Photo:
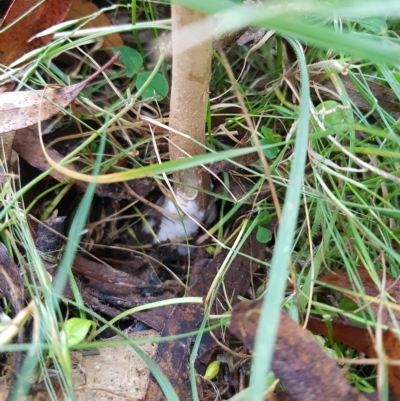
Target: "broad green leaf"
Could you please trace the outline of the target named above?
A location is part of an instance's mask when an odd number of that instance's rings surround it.
[[[319,114],[319,118],[324,121],[325,128],[331,128],[335,130],[335,132],[340,132],[345,131],[349,129],[349,124],[346,116],[346,112],[342,104],[332,100],[328,100],[319,104],[316,108]],[[312,119],[313,123],[316,129],[320,128],[317,123],[313,117]]]
[[[126,75],[131,79],[143,64],[143,59],[140,53],[130,47],[126,46],[119,46],[113,48],[114,53],[119,52],[121,53],[119,59],[125,66],[127,71],[126,70]]]
[[[262,210],[258,213],[257,218],[257,222],[258,226],[261,226],[266,224],[270,222],[271,220],[271,214],[265,210]]]
[[[264,227],[259,226],[257,229],[256,236],[257,241],[261,243],[267,243],[271,240],[272,236],[272,234],[270,230]]]
[[[66,334],[69,347],[73,347],[83,341],[87,335],[93,323],[92,321],[86,319],[76,318],[71,318],[65,323],[64,328],[65,334]]]
[[[147,98],[154,98],[158,101],[161,101],[167,95],[169,91],[169,87],[168,82],[161,74],[156,74],[150,82],[146,84],[146,86],[142,93],[142,97]],[[136,82],[136,87],[138,91],[144,86],[146,82],[149,78],[152,73],[150,72],[143,72],[138,74]]]
[[[264,137],[260,141],[261,146],[265,145],[272,145],[281,142],[281,138],[280,135],[274,134],[272,130],[264,126],[260,129]],[[277,156],[280,150],[278,147],[271,147],[273,148],[268,148],[263,150],[264,155],[268,158],[273,159]]]
[[[332,100],[328,100],[319,104],[316,108],[317,110],[323,118],[325,122],[331,126],[342,124],[346,121],[346,114],[342,104]]]

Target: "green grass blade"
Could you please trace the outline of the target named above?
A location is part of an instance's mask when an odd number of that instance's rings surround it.
[[[262,401],[265,381],[271,364],[279,321],[286,282],[290,256],[292,251],[294,233],[297,222],[301,191],[305,166],[309,126],[310,105],[309,84],[307,68],[302,49],[296,42],[289,40],[298,57],[301,73],[301,105],[292,166],[281,219],[277,235],[276,243],[273,254],[268,288],[263,300],[254,348],[254,358],[251,371],[250,386],[250,399],[254,401]]]

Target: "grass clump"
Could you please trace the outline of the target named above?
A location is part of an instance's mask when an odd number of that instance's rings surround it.
[[[340,295],[338,307],[321,302],[320,291],[327,291],[317,278],[323,273],[344,269],[355,283],[355,291],[364,294],[365,290],[357,272],[362,267],[379,283],[382,270],[393,277],[399,277],[398,117],[399,79],[399,52],[397,22],[385,17],[398,6],[388,2],[386,10],[377,2],[338,2],[334,5],[309,1],[302,4],[302,11],[293,1],[278,9],[274,4],[259,8],[222,2],[182,0],[177,3],[204,13],[218,13],[222,21],[218,26],[220,33],[250,25],[269,29],[257,44],[235,45],[227,53],[230,67],[226,69],[220,55],[215,51],[205,125],[208,140],[191,142],[205,153],[170,162],[167,139],[169,108],[167,90],[172,68],[163,51],[155,53],[153,40],[170,28],[164,20],[168,17],[167,5],[150,3],[116,4],[109,9],[119,18],[130,17],[133,25],[116,27],[135,51],[122,54],[133,62],[118,64],[84,90],[61,123],[74,124],[63,141],[73,149],[60,164],[77,163],[90,183],[77,201],[68,196],[72,180],[56,183],[48,179],[50,171],[38,175],[30,183],[24,182],[24,165],[20,172],[21,182],[13,187],[12,198],[3,188],[1,218],[3,241],[12,249],[24,248],[25,257],[19,256],[20,266],[33,266],[34,280],[27,284],[29,296],[35,303],[35,324],[41,327],[31,344],[3,346],[6,351],[26,350],[27,354],[21,375],[27,378],[38,363],[48,388],[53,387],[45,367],[49,357],[59,375],[63,393],[69,399],[74,399],[68,355],[69,346],[63,334],[63,315],[59,303],[61,298],[83,318],[111,326],[115,332],[122,332],[85,306],[71,272],[74,257],[79,248],[92,251],[96,246],[96,237],[93,200],[98,190],[94,182],[104,185],[118,182],[131,197],[119,205],[129,211],[104,220],[115,230],[104,242],[108,246],[126,237],[144,256],[152,244],[141,242],[139,228],[149,217],[147,208],[159,211],[158,198],[180,183],[183,170],[205,171],[200,167],[228,159],[240,167],[213,178],[214,190],[207,186],[198,189],[191,181],[184,187],[217,199],[217,219],[201,231],[194,246],[211,246],[210,253],[225,248],[233,258],[252,231],[257,231],[257,239],[266,244],[270,258],[258,261],[261,266],[254,288],[256,296],[265,294],[248,391],[249,399],[261,401],[273,353],[275,334],[282,305],[299,321],[311,311],[323,316],[345,315],[363,325],[377,327],[375,320],[341,308]],[[78,37],[60,36],[35,55],[36,63],[18,79],[21,86],[33,89],[42,88],[49,83],[73,84],[86,78],[102,56],[86,43],[97,39],[108,31]],[[56,209],[70,213],[68,239],[55,281],[51,283],[33,242],[27,219],[27,211],[43,220]],[[357,388],[370,391],[375,384],[374,373],[351,368],[351,380]],[[151,176],[151,190],[142,195],[127,185],[127,181]],[[148,362],[170,400],[175,398],[173,389],[154,363]],[[243,157],[257,150],[266,156],[273,185],[267,180],[265,166],[258,158],[248,159]],[[337,342],[325,345],[339,358],[355,356]],[[76,299],[65,301],[61,292],[69,281]],[[66,54],[78,60],[73,70],[64,64],[62,58]],[[213,300],[216,288],[224,281],[222,272],[206,300]],[[264,228],[267,221],[280,218],[277,230]],[[232,71],[236,79],[234,92],[227,69]],[[237,184],[246,190],[235,194]],[[193,399],[199,399],[193,382]],[[83,179],[81,175],[68,174],[72,178]],[[226,317],[214,319],[223,325]],[[279,208],[273,200],[274,187]],[[200,329],[206,328],[207,314]],[[235,147],[244,137],[247,142]],[[195,382],[194,366],[191,380]],[[199,344],[199,335],[193,353]]]

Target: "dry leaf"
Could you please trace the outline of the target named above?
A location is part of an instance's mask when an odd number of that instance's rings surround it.
[[[313,316],[309,316],[307,323],[307,329],[314,333],[328,338],[330,334],[333,340],[343,343],[359,352],[370,356],[373,348],[373,340],[370,334],[366,328],[358,325],[356,325],[336,319],[332,320],[330,324],[331,331],[329,332],[325,321],[319,317]]]
[[[66,18],[66,20],[78,19],[98,12],[99,8],[94,4],[86,0],[73,0],[73,2]],[[103,37],[103,47],[108,48],[123,46],[124,43],[119,33],[113,33]],[[107,16],[103,13],[102,13],[94,19],[89,21],[85,24],[85,28],[106,27],[112,25]],[[113,51],[110,49],[106,49],[107,54],[111,56],[113,55]]]
[[[103,347],[99,348],[100,355],[84,356],[80,365],[75,369],[73,378],[77,401],[85,401],[89,400],[104,401],[121,401],[142,400],[144,396],[149,375],[149,370],[146,364],[130,345],[115,347]],[[132,333],[128,335],[132,340],[147,338],[148,339],[155,338],[159,336],[157,332],[153,330]],[[157,349],[157,345],[153,343],[139,345],[141,349],[148,354],[150,358],[154,358],[154,355]],[[83,377],[83,382],[78,388],[79,371]],[[107,341],[120,340],[120,337],[109,338]]]
[[[144,395],[149,374],[149,370],[146,364],[130,345],[101,347],[84,352],[74,351],[71,356],[73,365],[72,378],[76,401],[141,401]],[[17,401],[49,401],[55,399],[48,393],[48,384],[42,381],[32,386],[29,395]],[[154,329],[126,334],[132,341],[149,340],[159,336]],[[145,343],[137,346],[151,358],[153,358],[157,347],[156,343]],[[50,376],[52,385],[60,400],[65,400],[61,386],[56,376]],[[9,391],[9,385],[0,379],[0,401],[4,400],[1,396]],[[116,336],[103,341],[106,343],[112,341],[121,341],[121,337]]]
[[[160,343],[155,360],[165,374],[177,393],[180,400],[191,400],[191,388],[189,378],[189,355],[192,338],[188,337],[183,339],[174,341],[168,341]],[[224,312],[224,297],[227,296],[234,305],[237,301],[237,297],[245,295],[249,290],[251,279],[251,273],[257,269],[257,263],[242,255],[237,255],[230,265],[224,279],[224,294],[222,290],[210,313],[219,315]],[[211,260],[200,255],[197,256],[190,273],[190,284],[186,296],[196,296],[205,297],[220,268],[226,257],[228,252],[223,251]],[[189,332],[197,329],[204,315],[203,305],[177,305],[165,321],[161,336],[166,337]],[[261,258],[266,248],[255,239],[255,235],[251,235],[243,245],[240,251],[245,255],[252,255],[254,259]],[[161,401],[166,398],[153,378],[149,383],[144,401]],[[204,333],[200,346],[204,353],[215,343],[210,334]],[[219,337],[221,332],[214,330],[214,336]]]
[[[15,137],[13,144],[13,150],[28,163],[32,166],[41,171],[46,171],[52,168],[44,156],[42,147],[40,143],[36,127],[27,127],[17,131]],[[102,185],[96,185],[95,194],[101,197],[107,197],[118,200],[123,199],[131,199],[131,193],[117,184],[106,184]],[[142,196],[147,196],[154,186],[154,181],[146,179],[130,180],[129,185],[134,191]],[[60,163],[66,157],[52,148],[47,148],[47,153],[56,163]],[[72,179],[54,169],[48,174],[57,181],[62,182]],[[87,188],[87,184],[80,181],[75,181],[74,185],[79,191],[84,192]],[[73,163],[69,163],[68,168],[76,172],[80,172],[80,169]]]
[[[283,383],[293,401],[353,401],[357,400],[358,395],[354,393],[335,361],[330,359],[308,331],[304,330],[283,311],[280,319],[272,364],[272,369],[276,375]],[[255,335],[257,331],[261,301],[241,302],[234,306],[230,327],[230,331],[243,341],[245,346],[252,349],[254,345]]]
[[[117,58],[119,54],[117,54],[100,69],[83,81],[74,85],[56,89],[52,88],[43,90],[0,93],[0,133],[2,133],[26,127],[35,124],[39,121],[43,121],[50,118],[71,103],[85,87],[91,81],[113,62]]]
[[[9,169],[10,169],[11,160],[13,143],[15,135],[15,131],[11,131],[2,133],[0,143],[0,150],[1,160],[6,162],[4,166],[4,162],[0,163],[0,174],[5,174],[10,173]],[[0,183],[4,183],[7,179],[3,176],[0,176]]]
[[[365,327],[354,326],[344,322],[334,321],[332,324],[332,336],[335,341],[339,341],[355,349],[365,353],[369,357],[374,358],[379,357],[375,347],[375,341]],[[351,300],[360,306],[368,303],[376,318],[378,317],[379,309],[379,298],[381,294],[381,290],[368,273],[367,270],[361,267],[357,271],[366,295],[370,297],[376,297],[378,302],[371,302],[365,299],[361,296],[354,295],[343,292],[343,296]],[[340,291],[340,288],[347,290],[355,290],[356,287],[345,270],[340,270],[326,275],[319,278],[320,281],[333,285]],[[400,358],[400,340],[397,334],[390,330],[383,331],[383,346],[386,354],[389,358],[399,360]],[[396,398],[400,399],[400,366],[388,365],[388,379],[392,396]],[[390,276],[385,275],[385,286],[386,292],[396,304],[400,302],[400,281]],[[325,336],[322,322],[317,322],[316,318],[312,318],[308,324],[308,328]],[[393,321],[388,309],[384,307],[381,314],[381,322],[388,326],[393,326]],[[400,311],[396,310],[391,310],[395,318],[400,323]],[[382,282],[382,272],[378,273],[380,281]]]
[[[335,319],[331,323],[331,332],[332,340],[340,342],[372,358],[377,358],[378,354],[375,348],[375,340],[371,335],[367,328]],[[382,340],[386,356],[393,360],[400,360],[400,340],[398,335],[391,330],[384,330]],[[388,365],[388,379],[390,387],[390,399],[400,399],[400,366]],[[325,321],[315,316],[310,316],[307,325],[307,329],[314,333],[327,337],[329,336],[327,327]]]
[[[51,168],[43,154],[43,152],[36,129],[33,127],[27,127],[17,131],[14,141],[13,148],[27,163],[41,171],[46,171]],[[57,162],[61,162],[65,157],[51,147],[47,151],[51,158]],[[55,170],[53,170],[50,175],[59,182],[62,182],[69,179],[69,178]],[[79,182],[76,183],[80,190],[86,190],[87,185]],[[79,171],[73,163],[69,163],[69,168],[74,170]]]
[[[18,268],[10,256],[5,246],[0,242],[0,292],[11,302],[15,309],[15,313],[17,313],[22,309],[23,295],[23,284],[19,269]]]
[[[398,335],[391,330],[386,330],[383,332],[382,341],[386,356],[393,360],[400,361],[400,339]],[[388,365],[388,380],[391,392],[395,397],[398,401],[400,398],[400,366],[392,365]],[[371,354],[372,358],[379,356],[376,354]]]
[[[46,29],[63,21],[71,5],[72,0],[48,0],[43,2],[42,0],[14,0],[7,12],[2,22],[1,29],[5,29],[7,26],[11,26],[0,34],[0,63],[6,65],[10,64],[26,53],[32,50],[45,45],[51,41],[52,36],[48,35],[43,37],[37,38],[29,42],[29,39],[38,33]],[[37,7],[20,20],[14,23],[22,15],[37,5]]]
[[[13,305],[14,313],[17,317],[23,307],[24,293],[23,283],[19,268],[17,266],[9,254],[6,247],[0,242],[0,291],[8,300]],[[22,363],[22,352],[15,352],[13,373],[18,373]],[[13,337],[18,331],[18,341],[19,343],[23,341],[23,332],[20,327],[12,333]],[[12,381],[17,377],[13,375]]]
[[[368,273],[365,268],[359,268],[358,273],[366,295],[377,298],[377,302],[373,302],[363,300],[362,296],[353,295],[343,292],[343,296],[351,300],[360,306],[369,303],[375,317],[377,317],[379,306],[379,298],[381,291],[380,289]],[[355,290],[356,286],[351,281],[348,274],[345,270],[339,270],[333,273],[330,273],[319,278],[318,280],[337,287],[339,292],[341,287],[346,290]],[[386,275],[386,289],[388,294],[392,297],[395,302],[400,303],[400,282],[396,279],[390,276]],[[387,308],[383,308],[381,319],[382,323],[389,326],[392,325],[392,319]],[[400,321],[400,311],[396,310],[391,310],[397,320]],[[378,274],[381,281],[382,279],[382,274]]]
[[[364,82],[368,85],[369,89],[375,98],[378,104],[388,112],[396,113],[397,114],[400,110],[398,98],[394,92],[389,88],[379,84],[367,78]],[[341,74],[340,79],[346,89],[347,93],[354,104],[358,108],[365,111],[371,111],[372,105],[368,103],[356,87],[349,76]],[[323,94],[324,98],[329,98],[333,100],[338,100],[336,95],[337,89],[327,73],[312,73],[310,77],[310,81],[313,82],[323,89]]]
[[[14,0],[7,12],[0,26],[3,31],[0,35],[0,64],[6,65],[10,64],[26,53],[38,47],[43,46],[51,41],[52,36],[47,36],[35,39],[29,42],[30,38],[39,32],[63,21],[73,0],[57,1],[59,0],[50,0],[43,2],[36,0],[29,1],[23,0]],[[1,158],[5,165],[10,166],[11,150],[16,128],[12,128],[0,132],[8,135],[2,135]],[[22,15],[36,5],[38,5],[34,10],[30,11],[28,15],[16,22]],[[10,89],[14,87],[14,82],[7,82],[2,91],[6,88]],[[14,113],[8,117],[14,118]],[[8,97],[9,93],[2,93]],[[3,167],[0,172],[5,172]]]

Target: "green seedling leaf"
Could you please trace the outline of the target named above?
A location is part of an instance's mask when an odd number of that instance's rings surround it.
[[[348,312],[358,309],[358,306],[351,300],[347,298],[342,298],[339,303],[339,306],[341,310]],[[359,315],[362,316],[362,314]]]
[[[361,311],[363,310],[359,310],[357,304],[356,304],[350,299],[346,298],[342,298],[339,303],[339,306],[340,310],[347,312],[351,312],[357,317],[361,319],[365,319],[368,321],[369,319],[372,323],[374,318],[370,316],[367,310]],[[354,324],[359,324],[358,320],[353,318],[349,313],[347,316],[350,322]]]
[[[209,246],[205,248],[206,253],[211,256],[214,256],[216,251],[216,248],[213,246]]]
[[[156,74],[150,82],[146,83],[148,79],[152,73],[150,72],[143,72],[138,74],[136,82],[136,87],[139,91],[145,84],[145,82],[146,86],[141,94],[143,98],[154,98],[158,101],[162,101],[169,91],[169,85],[167,80],[160,74]]]
[[[264,227],[259,227],[257,228],[256,237],[257,241],[261,243],[267,243],[271,240],[272,236],[272,234],[270,230]]]
[[[265,126],[261,127],[261,133],[262,133],[264,137],[260,141],[261,146],[266,145],[272,145],[281,142],[281,138],[280,135],[276,134],[270,129]],[[274,159],[278,154],[280,150],[279,149],[278,147],[271,147],[273,148],[264,149],[263,152],[266,157],[270,159]]]
[[[257,218],[257,222],[258,226],[261,226],[266,224],[270,222],[271,220],[271,214],[264,210],[262,210],[258,213]]]
[[[69,347],[73,347],[80,343],[84,340],[88,333],[93,323],[92,321],[86,319],[76,318],[71,318],[65,323],[64,328],[65,334],[66,334]]]
[[[119,60],[125,65],[126,69],[126,74],[130,79],[135,75],[143,63],[143,59],[140,53],[130,47],[126,46],[119,46],[113,48],[113,53],[120,52]]]
[[[316,108],[319,114],[320,119],[324,121],[326,128],[332,128],[336,131],[343,131],[348,129],[348,122],[346,116],[346,111],[344,110],[344,106],[340,103],[332,100],[328,100],[319,104]],[[312,118],[314,126],[318,127],[317,122]]]

